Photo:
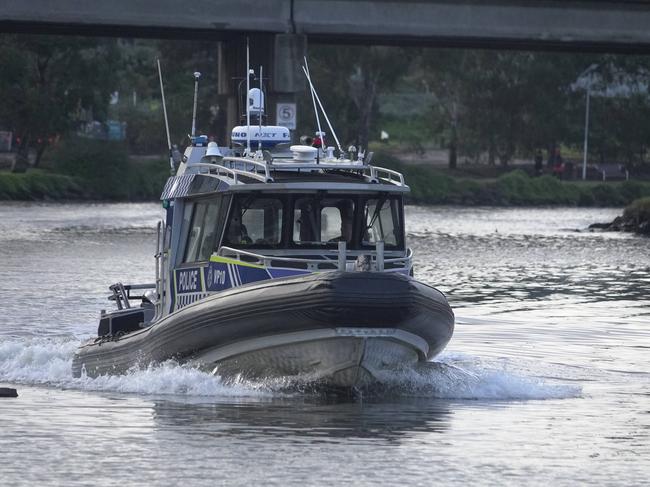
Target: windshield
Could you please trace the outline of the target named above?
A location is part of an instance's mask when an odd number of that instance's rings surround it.
[[[335,198],[320,198],[316,196],[306,196],[295,200],[293,207],[293,234],[292,243],[302,246],[320,246],[341,241],[351,243],[352,239],[355,210],[355,201],[349,197]]]
[[[224,239],[224,244],[230,246],[243,247],[270,247],[280,245],[282,238],[284,203],[281,198],[248,196],[244,198],[236,198],[233,202],[229,222]]]
[[[233,200],[224,237],[223,245],[239,248],[336,249],[339,241],[345,241],[349,249],[374,248],[379,241],[383,241],[387,249],[404,249],[401,196],[384,194],[335,194],[311,193],[307,194],[284,194],[280,195],[258,194],[236,195]]]
[[[362,235],[362,241],[363,245],[374,245],[379,241],[383,241],[387,247],[398,245],[399,239],[396,231],[401,228],[400,221],[400,213],[397,200],[393,199],[379,198],[381,199],[369,199],[365,201],[364,218],[365,229]]]

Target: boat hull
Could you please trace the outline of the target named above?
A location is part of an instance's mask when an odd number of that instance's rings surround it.
[[[454,317],[445,297],[437,290],[400,274],[365,272],[329,272],[269,281],[215,294],[173,313],[149,327],[115,339],[92,342],[79,347],[73,361],[74,376],[124,373],[133,368],[174,359],[226,377],[241,377],[254,379],[283,378],[322,383],[335,387],[356,387],[380,381],[384,371],[407,366],[430,359],[442,350],[453,334]]]
[[[382,380],[386,373],[399,368],[411,366],[424,359],[428,345],[417,336],[394,329],[382,329],[336,328],[294,333],[243,341],[236,346],[219,348],[206,352],[195,358],[196,365],[222,377],[231,378],[261,380],[270,379],[294,382],[299,384],[316,383],[333,387],[363,387]]]

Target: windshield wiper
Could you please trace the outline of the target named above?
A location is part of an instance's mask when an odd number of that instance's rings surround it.
[[[383,205],[387,199],[387,195],[382,195],[378,201],[372,217],[369,223],[366,227],[364,231],[364,233],[366,232],[373,227],[375,223],[379,216],[381,209],[382,211]]]

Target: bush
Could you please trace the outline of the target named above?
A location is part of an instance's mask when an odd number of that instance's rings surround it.
[[[169,160],[159,159],[150,161],[130,164],[129,173],[129,200],[154,200],[158,199],[170,174]]]
[[[37,170],[33,170],[26,173],[17,174],[11,173],[0,173],[0,200],[30,200],[53,199],[76,199],[84,196],[82,185],[79,180],[68,176],[48,173]]]
[[[53,167],[58,172],[82,179],[88,190],[94,197],[101,199],[127,199],[129,195],[129,164],[127,152],[123,144],[116,142],[75,137],[66,140],[59,146],[53,155]]]
[[[592,188],[592,194],[597,205],[602,206],[621,206],[625,204],[626,200],[618,189],[614,186],[610,184],[603,184],[605,183],[597,185]]]
[[[639,222],[646,221],[646,222],[650,221],[650,197],[644,197],[634,201],[625,208],[623,216],[626,219],[633,219]]]
[[[496,183],[497,191],[503,203],[508,204],[520,205],[532,200],[535,205],[537,202],[533,184],[525,172],[521,170],[515,170],[504,175],[498,178]]]

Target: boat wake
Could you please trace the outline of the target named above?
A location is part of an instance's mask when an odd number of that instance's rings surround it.
[[[225,381],[220,378],[187,366],[167,362],[158,366],[134,370],[124,375],[74,378],[71,371],[72,358],[78,343],[77,339],[14,338],[0,340],[0,382],[90,391],[162,395],[198,396],[219,398],[238,397],[273,397],[317,392],[301,380],[277,379],[265,381],[251,381],[243,379]],[[532,370],[529,375],[510,372],[501,360],[497,366],[484,362],[474,356],[444,354],[436,361],[419,368],[395,371],[382,376],[383,386],[370,391],[373,395],[473,400],[530,400],[570,398],[580,396],[581,390],[579,386],[548,382],[537,377]]]

